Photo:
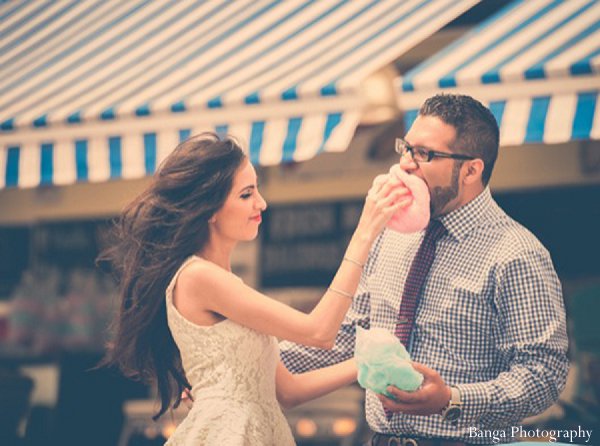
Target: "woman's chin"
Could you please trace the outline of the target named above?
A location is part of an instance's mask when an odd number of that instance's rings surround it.
[[[244,239],[243,237],[243,241],[252,241],[256,239],[258,235],[258,228],[257,230],[250,234],[248,234]]]

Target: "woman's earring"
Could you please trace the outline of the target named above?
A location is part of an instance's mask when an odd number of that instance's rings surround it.
[[[208,221],[209,223],[214,224],[216,221],[216,217],[215,216],[211,217]]]

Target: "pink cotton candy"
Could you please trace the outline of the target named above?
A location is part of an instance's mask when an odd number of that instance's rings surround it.
[[[428,188],[425,182],[415,175],[408,174],[397,165],[393,165],[390,171],[389,175],[395,175],[408,188],[414,200],[406,207],[400,209],[391,219],[388,223],[387,227],[397,232],[406,233],[418,232],[426,228],[430,219],[430,197]]]

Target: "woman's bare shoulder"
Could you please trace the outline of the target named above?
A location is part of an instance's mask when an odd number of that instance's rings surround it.
[[[196,256],[180,273],[177,283],[181,288],[190,288],[196,290],[200,290],[207,291],[206,287],[211,288],[218,284],[232,280],[235,276],[217,265],[209,261]]]
[[[202,326],[209,326],[221,321],[223,317],[217,314],[213,309],[215,301],[219,300],[223,293],[223,288],[227,279],[220,276],[227,272],[217,266],[203,259],[198,258],[191,261],[181,270],[176,282],[173,298],[173,303],[181,314],[190,321]]]

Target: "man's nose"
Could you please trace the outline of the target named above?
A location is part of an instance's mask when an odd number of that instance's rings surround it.
[[[419,167],[417,163],[414,160],[411,153],[407,151],[407,152],[403,154],[400,158],[399,164],[403,171],[410,172],[417,170]]]

